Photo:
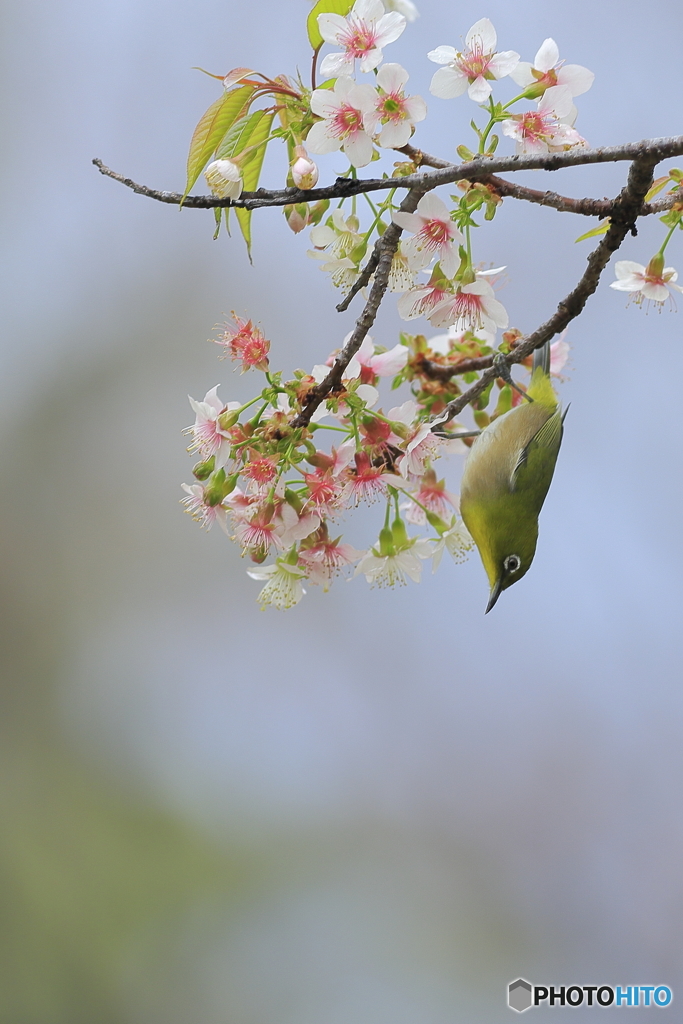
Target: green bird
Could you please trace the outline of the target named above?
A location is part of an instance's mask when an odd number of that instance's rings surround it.
[[[532,565],[538,537],[538,518],[552,480],[563,434],[563,415],[549,377],[549,351],[547,343],[535,358],[534,367],[524,403],[503,414],[483,430],[472,446],[463,472],[460,503],[461,515],[478,548],[491,588],[486,614],[494,607],[501,593],[524,576]]]

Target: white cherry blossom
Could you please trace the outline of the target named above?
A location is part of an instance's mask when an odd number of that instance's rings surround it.
[[[241,407],[239,402],[230,402],[224,405],[217,395],[217,385],[205,394],[203,401],[199,402],[188,396],[192,408],[196,415],[195,423],[184,430],[193,437],[189,451],[198,452],[204,460],[215,456],[215,469],[217,470],[225,466],[230,456],[230,436],[220,423],[219,419],[223,413],[228,413]]]
[[[360,71],[371,72],[382,62],[382,48],[397,39],[406,28],[406,18],[395,10],[386,13],[382,0],[357,0],[347,18],[331,13],[320,14],[317,19],[320,32],[325,42],[342,46],[342,52],[328,54],[321,63],[321,74],[327,78],[353,74],[356,60],[360,60]]]
[[[400,64],[390,63],[382,66],[376,76],[376,83],[380,90],[375,96],[372,108],[364,114],[364,126],[366,131],[373,136],[379,132],[378,141],[380,146],[387,148],[401,148],[407,144],[411,136],[415,123],[426,118],[427,108],[425,102],[420,96],[405,96],[404,87],[409,77],[408,73]]]
[[[586,145],[585,140],[570,124],[575,111],[570,90],[567,86],[557,86],[548,88],[538,103],[538,109],[513,115],[501,125],[503,133],[516,140],[516,154],[541,154],[566,150],[578,145]]]
[[[301,581],[306,578],[306,571],[298,566],[290,564],[283,559],[278,558],[275,563],[267,566],[260,566],[248,571],[247,575],[256,580],[267,581],[257,597],[263,611],[269,604],[279,610],[286,610],[296,605],[306,593]]]
[[[241,194],[243,185],[240,169],[236,164],[227,159],[219,159],[210,163],[205,170],[204,175],[213,194],[220,198],[238,199]]]
[[[469,97],[477,103],[484,103],[491,94],[490,80],[502,78],[512,73],[519,61],[519,54],[514,51],[495,52],[497,37],[493,24],[486,18],[482,18],[467,33],[465,50],[461,52],[450,46],[442,45],[428,53],[428,58],[438,64],[444,65],[433,76],[430,89],[433,95],[446,99],[459,96],[467,89]]]
[[[403,243],[403,250],[411,269],[420,269],[429,265],[436,256],[445,276],[451,278],[456,272],[460,263],[457,244],[462,238],[461,233],[450,218],[446,204],[431,190],[421,198],[414,214],[398,211],[393,214],[393,221],[401,227],[414,233],[414,237]]]
[[[312,125],[306,141],[307,147],[312,153],[321,154],[342,150],[354,167],[363,167],[371,162],[373,150],[373,140],[365,130],[363,121],[365,112],[374,106],[376,92],[370,85],[357,85],[350,77],[339,77],[333,90],[319,88],[311,94],[311,112],[324,119]]]
[[[616,290],[632,293],[637,304],[641,304],[645,300],[651,301],[660,306],[671,296],[671,288],[681,292],[683,288],[676,283],[678,275],[677,271],[672,267],[663,267],[663,257],[654,257],[646,267],[633,261],[624,260],[615,262],[615,271],[617,280],[611,283],[610,287]]]
[[[434,327],[452,327],[456,330],[470,330],[476,333],[482,330],[495,334],[498,328],[508,328],[508,313],[504,307],[495,297],[492,285],[484,278],[499,272],[502,267],[494,270],[478,272],[475,281],[465,285],[459,285],[454,293],[437,305],[427,317]]]
[[[383,0],[384,7],[386,11],[395,11],[404,16],[408,22],[414,21],[419,17],[419,13],[414,3],[410,0]]]
[[[572,97],[578,96],[589,90],[594,80],[594,73],[579,65],[566,65],[559,58],[559,48],[552,38],[547,38],[536,53],[533,63],[520,61],[509,74],[515,83],[524,88],[535,86],[535,95],[541,95],[544,90],[553,86],[563,86],[569,88]]]

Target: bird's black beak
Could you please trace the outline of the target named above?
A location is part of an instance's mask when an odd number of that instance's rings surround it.
[[[488,614],[495,605],[502,591],[502,580],[498,579],[491,590],[490,597],[484,614]]]

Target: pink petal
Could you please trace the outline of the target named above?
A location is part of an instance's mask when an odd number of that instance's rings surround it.
[[[401,211],[395,211],[392,216],[393,222],[404,229],[413,233],[419,232],[423,226],[423,219],[417,214],[412,214]]]
[[[371,366],[373,370],[378,376],[383,377],[393,376],[405,367],[409,356],[409,352],[408,347],[398,344],[388,351],[374,356],[371,361]]]
[[[573,106],[571,90],[566,86],[559,85],[548,88],[542,97],[539,102],[539,112],[552,112],[559,118],[564,118],[571,110]]]

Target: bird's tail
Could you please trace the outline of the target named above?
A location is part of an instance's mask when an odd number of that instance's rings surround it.
[[[535,370],[540,368],[547,377],[550,372],[550,342],[547,341],[541,346],[533,351],[532,377]]]

